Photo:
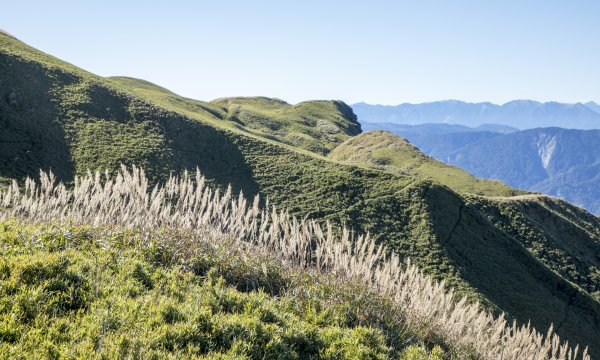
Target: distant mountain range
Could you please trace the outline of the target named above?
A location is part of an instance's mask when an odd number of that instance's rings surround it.
[[[596,112],[600,113],[600,104],[598,104],[592,101],[585,103],[585,106]]]
[[[360,102],[351,106],[362,124],[377,122],[395,123],[411,125],[416,125],[430,123],[442,123],[463,125],[473,127],[477,127],[483,124],[497,124],[510,126],[521,130],[540,127],[559,127],[573,129],[600,129],[600,106],[594,102],[570,104],[555,102],[549,102],[543,103],[530,100],[516,100],[501,105],[497,105],[489,102],[477,103],[471,103],[454,100],[441,101],[417,104],[404,103],[396,106],[373,105]]]
[[[575,130],[552,127],[515,131],[508,127],[488,125],[479,129],[458,125],[439,124],[405,125],[386,123],[364,123],[363,130],[381,129],[390,131],[407,139],[425,153],[446,163],[457,166],[479,177],[502,180],[510,185],[523,189],[537,191],[556,196],[581,206],[600,216],[600,130]]]

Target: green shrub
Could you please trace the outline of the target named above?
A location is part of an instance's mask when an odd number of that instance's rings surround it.
[[[434,347],[431,351],[427,351],[427,349],[421,346],[411,345],[404,350],[400,355],[400,360],[444,360],[443,352],[440,347]]]
[[[321,303],[326,300],[312,293],[305,301],[300,301],[288,290],[305,285],[305,277],[294,275],[273,260],[265,259],[266,274],[257,257],[246,264],[248,257],[242,254],[222,256],[225,252],[212,252],[211,269],[199,274],[172,263],[158,263],[149,259],[134,243],[123,240],[126,233],[93,231],[85,227],[62,228],[43,225],[39,227],[23,226],[10,221],[0,223],[5,231],[0,233],[0,352],[12,358],[29,357],[37,354],[47,358],[81,357],[202,358],[294,359],[317,358],[384,358],[392,354],[381,331],[342,320],[344,313]],[[254,284],[254,289],[239,289],[239,284],[247,281],[249,275],[233,269],[235,263],[248,270],[259,267],[253,277],[265,276]],[[39,244],[54,244],[66,230],[72,235],[69,247],[60,250]],[[116,240],[97,247],[98,242],[108,238]],[[276,297],[269,292],[274,286],[281,289]],[[209,254],[197,252],[198,259]],[[329,294],[335,291],[324,285]]]

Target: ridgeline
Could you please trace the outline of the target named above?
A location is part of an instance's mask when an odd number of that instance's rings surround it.
[[[356,117],[347,105],[339,101],[311,101],[293,105],[269,98],[228,98],[206,102],[187,99],[145,81],[128,78],[101,78],[43,53],[11,37],[0,34],[0,179],[3,183],[38,176],[40,170],[50,170],[70,187],[76,177],[94,169],[115,174],[122,164],[143,167],[152,183],[163,183],[171,175],[199,168],[211,186],[224,190],[230,183],[234,192],[250,197],[257,195],[294,215],[345,226],[360,234],[369,233],[379,243],[412,262],[436,280],[444,280],[458,295],[481,301],[487,309],[497,313],[502,311],[522,325],[529,322],[543,334],[551,325],[563,339],[589,347],[591,356],[600,358],[600,218],[560,200],[515,190],[502,183],[477,179],[459,169],[435,162],[401,139],[388,134],[362,133]],[[386,143],[367,141],[375,136],[386,137]]]

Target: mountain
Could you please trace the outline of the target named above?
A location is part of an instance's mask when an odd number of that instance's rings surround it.
[[[600,113],[600,104],[598,104],[594,102],[591,101],[584,104],[584,105],[590,109],[598,113]]]
[[[424,154],[405,139],[386,131],[369,131],[353,137],[337,147],[330,153],[329,157],[337,161],[355,165],[366,164],[391,172],[408,175],[415,178],[433,180],[458,191],[465,193],[494,196],[513,196],[526,194],[524,192],[511,188],[504,183],[479,179],[456,167],[449,166]]]
[[[479,177],[491,179],[497,179],[517,188],[540,192],[559,197],[583,207],[596,214],[600,214],[600,189],[597,185],[600,180],[600,130],[572,130],[557,128],[540,128],[514,132],[506,134],[489,132],[471,131],[457,132],[444,125],[432,126],[439,130],[435,132],[425,126],[393,126],[391,131],[406,138],[427,154],[446,163],[459,167]]]
[[[371,234],[374,240],[417,265],[436,280],[443,280],[459,296],[466,295],[470,301],[481,300],[484,308],[497,313],[503,311],[520,325],[530,323],[543,333],[553,324],[557,334],[573,343],[589,345],[592,356],[600,356],[597,335],[600,331],[600,257],[600,218],[558,199],[511,189],[500,183],[473,179],[459,170],[433,161],[398,139],[389,138],[388,169],[372,161],[373,150],[353,159],[337,148],[343,144],[351,152],[369,146],[369,134],[360,135],[361,129],[351,108],[339,101],[312,101],[294,105],[267,98],[229,98],[205,102],[185,98],[142,80],[99,77],[32,48],[12,38],[0,34],[0,178],[22,182],[25,176],[39,177],[39,169],[50,170],[69,187],[82,184],[74,178],[86,174],[89,169],[117,173],[122,165],[139,165],[147,170],[149,184],[164,184],[170,176],[199,168],[210,186],[225,191],[230,183],[234,193],[242,192],[249,197],[259,194],[270,203],[301,217],[348,227],[353,233]],[[37,284],[37,274],[55,274],[66,262],[57,257],[69,255],[69,249],[57,244],[55,262],[37,271],[42,260],[28,259],[19,274],[32,274],[30,284]],[[142,265],[131,264],[141,286],[151,287]],[[19,240],[24,232],[5,224],[8,244]],[[447,171],[466,180],[462,185],[442,182]],[[19,285],[20,276],[1,270],[10,283]],[[149,243],[149,255],[160,257],[164,250]],[[183,339],[191,330],[186,328],[166,339]],[[67,273],[61,280],[76,281],[77,273]],[[106,331],[119,324],[106,317]],[[60,232],[57,242],[70,239],[70,234]],[[477,194],[479,188],[485,188],[485,196]],[[97,250],[102,244],[94,241],[92,246]],[[87,271],[82,262],[76,270]],[[416,159],[403,159],[407,152]],[[103,338],[98,329],[89,331]],[[20,298],[27,299],[25,287]],[[404,163],[413,167],[407,173]],[[256,206],[266,206],[265,200]]]
[[[361,132],[360,126],[355,115],[350,107],[341,101],[309,101],[291,105],[281,100],[262,97],[246,98],[229,98],[219,99],[206,103],[190,99],[184,99],[161,87],[143,80],[124,77],[111,77],[110,79],[125,87],[157,102],[167,101],[172,105],[190,112],[205,111],[212,111],[211,115],[221,120],[225,120],[226,124],[263,137],[321,154],[326,154],[333,148],[348,138]]]
[[[475,127],[485,124],[498,124],[523,129],[542,127],[560,127],[574,129],[600,129],[600,114],[584,104],[566,104],[555,102],[542,103],[529,100],[516,100],[500,105],[493,104],[488,102],[480,103],[470,103],[454,100],[447,100],[427,103],[415,104],[406,103],[395,106],[374,105],[359,103],[351,105],[362,124],[371,123],[393,123],[411,125],[431,123],[447,123]]]
[[[0,28],[0,34],[3,35],[10,37],[15,38],[13,35],[4,30],[5,29]]]
[[[455,133],[476,132],[509,133],[519,131],[519,129],[505,125],[493,124],[484,124],[480,125],[475,128],[462,125],[437,123],[429,123],[417,125],[409,125],[385,122],[367,122],[362,125],[362,129],[366,131],[371,130],[384,130],[399,134],[405,134],[409,133],[415,136]]]

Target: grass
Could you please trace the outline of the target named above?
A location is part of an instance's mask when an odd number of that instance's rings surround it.
[[[210,121],[216,119],[219,126],[238,130],[264,138],[323,155],[350,137],[360,133],[360,125],[349,106],[339,101],[309,101],[291,105],[281,100],[262,97],[236,98],[227,98],[219,99],[209,102],[204,102],[181,97],[159,86],[142,80],[125,77],[113,77],[109,79],[152,100],[153,102],[197,118]]]
[[[271,266],[272,274],[263,274],[256,260],[201,253],[194,258],[195,262],[205,264],[195,272],[161,262],[150,250],[132,245],[138,236],[132,232],[112,232],[107,236],[96,230],[85,227],[61,227],[49,225],[26,226],[13,222],[2,222],[0,240],[3,246],[10,245],[10,251],[2,251],[0,286],[0,352],[9,358],[28,358],[36,354],[49,358],[86,358],[95,357],[118,358],[262,358],[383,359],[392,353],[381,330],[367,325],[359,325],[350,310],[359,310],[355,304],[345,303],[328,306],[325,298],[317,295],[322,290],[335,291],[330,285],[312,283],[303,298],[286,294],[274,297],[267,287],[248,292],[243,285],[250,277],[265,278],[270,285],[291,281],[291,275]],[[239,274],[239,266],[244,265],[255,273]],[[308,280],[300,279],[295,286]]]
[[[88,169],[118,173],[120,164],[144,166],[151,184],[164,184],[169,175],[199,168],[211,186],[225,191],[230,183],[234,194],[242,191],[248,198],[260,193],[263,207],[267,200],[294,215],[332,222],[337,229],[344,225],[356,233],[367,234],[403,258],[408,258],[436,280],[444,280],[461,297],[466,294],[471,302],[478,300],[494,312],[506,311],[509,318],[526,325],[529,321],[540,331],[545,333],[553,323],[558,334],[574,343],[589,344],[592,355],[600,354],[598,311],[598,301],[589,296],[599,284],[594,269],[600,269],[597,260],[580,250],[594,247],[600,242],[598,233],[588,229],[600,229],[598,218],[588,216],[566,203],[557,202],[551,206],[538,206],[546,197],[495,200],[466,194],[471,191],[455,189],[463,182],[445,182],[447,168],[427,167],[425,161],[408,173],[378,167],[361,160],[354,165],[340,163],[322,155],[355,133],[355,120],[342,104],[334,102],[313,102],[291,105],[265,98],[237,98],[203,102],[182,98],[148,83],[100,78],[29,47],[9,37],[0,36],[0,109],[2,130],[0,134],[0,177],[22,181],[28,176],[38,178],[38,169],[49,170],[72,187],[76,175],[84,175]],[[474,193],[493,195],[494,188],[511,192],[497,183],[470,183],[467,177],[463,186],[476,186]],[[317,124],[320,118],[339,129],[337,142],[322,137],[334,129]],[[250,114],[243,125],[232,117],[238,111]],[[301,140],[289,140],[280,131],[293,131]],[[505,212],[505,219],[497,223],[492,217]],[[552,257],[544,254],[562,253],[569,256]]]
[[[477,199],[477,205],[486,214],[488,219],[502,229],[512,234],[515,238],[522,239],[522,244],[538,259],[546,266],[566,279],[584,289],[600,302],[600,285],[598,278],[600,271],[600,260],[594,254],[600,253],[600,242],[584,241],[590,234],[595,237],[600,236],[600,229],[595,225],[596,219],[593,215],[581,209],[573,207],[571,212],[561,213],[562,205],[560,200],[544,197],[540,197],[533,201],[528,201],[526,197],[519,200],[493,199]],[[556,210],[557,215],[553,217],[539,216],[545,212],[555,213]],[[537,230],[541,228],[552,228],[556,231],[551,233]],[[563,234],[568,232],[573,234],[566,239]],[[569,227],[570,223],[578,224],[575,228]]]
[[[387,171],[435,181],[445,185],[459,192],[464,193],[491,196],[513,196],[527,193],[510,187],[502,182],[490,180],[479,179],[456,167],[447,165],[424,154],[406,140],[387,131],[370,131],[351,138],[333,150],[329,156],[333,160],[354,164],[368,164],[374,167]]]
[[[430,358],[454,357],[511,358],[575,358],[578,348],[569,348],[550,330],[546,338],[529,327],[509,326],[502,316],[497,318],[457,298],[441,283],[437,283],[409,264],[402,264],[396,255],[386,256],[387,251],[367,237],[354,238],[344,229],[340,238],[313,221],[296,219],[274,209],[261,210],[256,199],[251,207],[243,198],[214,192],[200,175],[169,179],[164,187],[156,187],[151,193],[142,170],[123,171],[113,180],[98,174],[78,179],[72,191],[53,181],[52,176],[43,174],[40,186],[29,179],[22,190],[15,184],[0,194],[0,203],[5,207],[0,234],[3,255],[0,267],[0,314],[8,322],[1,335],[6,352],[26,356],[45,344],[48,357],[104,355],[123,358],[130,351],[139,356],[159,356],[233,355],[251,358]],[[71,332],[60,317],[67,317],[77,330]]]

